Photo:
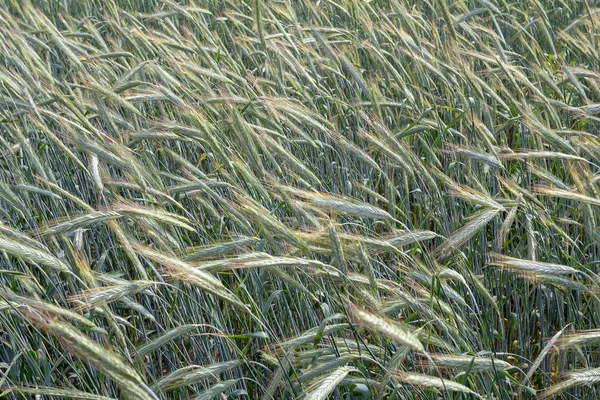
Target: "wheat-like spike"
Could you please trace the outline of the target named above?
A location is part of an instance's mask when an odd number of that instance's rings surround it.
[[[174,133],[169,132],[146,130],[143,131],[133,132],[130,135],[131,140],[130,145],[134,144],[142,140],[166,140],[164,141],[177,140],[187,141],[190,139],[184,138]],[[150,94],[148,95],[140,95],[132,96],[125,99],[134,103],[158,100],[166,99],[166,96],[159,94]]]
[[[86,309],[113,302],[125,297],[131,296],[143,292],[152,287],[156,284],[156,282],[139,280],[137,281],[128,281],[120,283],[116,285],[91,289],[75,296],[72,296],[68,301],[79,301],[84,303],[78,309]]]
[[[586,369],[578,370],[571,372],[567,374],[568,377],[575,380],[579,382],[583,382],[592,384],[595,383],[600,382],[600,368],[593,368],[591,369]]]
[[[222,395],[223,392],[238,382],[237,378],[229,380],[223,381],[215,384],[205,391],[198,394],[198,396],[194,397],[194,400],[211,400],[217,398],[217,396]]]
[[[548,342],[540,352],[536,359],[531,365],[525,376],[521,382],[524,385],[530,380],[535,372],[539,367],[548,353],[549,353],[558,340],[564,332],[566,328],[563,329],[556,333]]]
[[[252,203],[246,199],[237,198],[243,206],[241,211],[253,219],[260,225],[261,225],[272,234],[287,240],[291,244],[300,249],[306,248],[306,244],[291,230],[273,216],[264,208]]]
[[[317,131],[329,133],[329,127],[332,126],[330,121],[326,118],[318,113],[312,111],[303,105],[300,101],[283,99],[276,97],[269,98],[263,98],[264,103],[281,111],[283,111],[297,118]]]
[[[356,371],[356,369],[352,367],[347,366],[343,366],[334,370],[317,384],[315,385],[316,386],[303,396],[303,399],[310,400],[324,400],[328,398],[331,393],[346,376],[350,373]]]
[[[575,379],[568,379],[563,381],[549,387],[540,393],[539,398],[541,400],[545,400],[553,397],[569,389],[570,388],[582,383],[577,382]]]
[[[182,257],[186,261],[194,261],[212,257],[231,253],[240,250],[258,243],[260,239],[256,237],[245,237],[233,241],[217,243],[217,244],[199,247],[190,247],[186,249],[186,254]]]
[[[248,307],[244,304],[222,284],[220,280],[211,274],[207,272],[194,267],[180,260],[173,256],[163,254],[141,245],[136,244],[131,247],[135,252],[156,262],[166,267],[169,271],[167,275],[183,282],[187,282],[218,297],[249,313]]]
[[[326,268],[328,265],[315,260],[293,257],[274,257],[266,255],[264,259],[254,260],[259,254],[252,253],[247,257],[217,261],[210,263],[198,265],[200,269],[216,270],[237,269],[260,268],[289,267],[307,268],[311,267],[316,268]]]
[[[93,322],[77,313],[40,299],[37,299],[19,295],[9,291],[0,290],[0,302],[8,303],[11,307],[20,308],[25,308],[29,307],[38,311],[46,315],[56,316],[71,320],[88,327],[92,328],[96,326]]]
[[[203,181],[187,183],[173,186],[166,188],[167,191],[172,194],[176,194],[183,193],[189,196],[193,195],[198,191],[204,191],[206,187],[213,189],[224,188],[228,188],[233,186],[226,182],[221,181],[214,179],[208,179]]]
[[[341,355],[341,353],[340,357],[336,357],[329,361],[326,361],[320,364],[313,367],[309,370],[305,371],[299,378],[299,382],[306,382],[318,377],[322,376],[326,373],[338,367],[343,366],[351,362],[358,357],[354,354]]]
[[[528,273],[524,273],[520,275],[523,278],[537,284],[540,283],[547,285],[552,285],[559,288],[564,289],[576,290],[583,292],[590,292],[590,288],[584,284],[575,280],[571,279],[558,275],[548,275],[533,273],[535,274]]]
[[[99,160],[97,156],[93,155],[91,155],[90,160],[92,177],[97,189],[100,193],[102,192],[104,187],[101,176],[99,166]]]
[[[600,383],[600,368],[592,368],[594,369],[577,370],[567,374],[568,379],[552,386],[547,389],[541,394],[540,399],[546,399],[552,397],[572,387],[593,385],[599,383]]]
[[[373,265],[372,260],[366,249],[364,245],[360,244],[357,244],[358,251],[358,255],[362,265],[363,270],[366,274],[368,278],[371,291],[375,294],[377,293],[377,285],[375,271]]]
[[[157,397],[149,389],[136,371],[131,367],[123,362],[119,356],[100,345],[68,324],[55,321],[42,323],[42,328],[54,336],[69,349],[74,352],[85,361],[93,365],[95,368],[111,377],[119,386],[125,396],[132,399],[147,400],[157,400]]]
[[[168,374],[155,384],[155,387],[163,391],[173,390],[183,386],[188,386],[196,383],[208,378],[211,379],[218,379],[219,375],[232,369],[241,366],[242,362],[238,360],[233,360],[215,364],[203,366],[194,365],[181,368]]]
[[[246,304],[242,303],[238,297],[228,289],[216,286],[213,284],[207,284],[207,273],[198,269],[194,269],[190,270],[175,270],[169,275],[180,281],[189,283],[207,292],[219,297],[245,312],[250,313],[250,310]]]
[[[55,236],[68,233],[88,226],[94,224],[114,219],[120,218],[122,215],[115,211],[96,211],[72,219],[44,229],[41,233],[44,236]]]
[[[523,152],[502,153],[497,156],[504,159],[540,159],[544,158],[557,159],[562,159],[582,161],[587,161],[586,159],[579,156],[559,152],[541,151],[521,151]]]
[[[457,280],[466,286],[468,284],[467,283],[463,275],[456,271],[450,268],[444,268],[439,272],[437,276],[441,279],[450,280]]]
[[[536,193],[548,196],[557,197],[577,201],[587,204],[595,206],[600,207],[600,199],[593,198],[576,192],[571,190],[558,189],[558,188],[542,186],[535,186],[532,190]]]
[[[451,300],[458,304],[465,306],[467,305],[462,295],[461,295],[455,290],[446,283],[444,282],[439,282],[440,288],[447,297]],[[414,278],[428,288],[434,287],[437,283],[432,275],[416,270],[409,272],[409,275]]]
[[[147,308],[135,301],[129,298],[125,297],[120,299],[123,307],[130,309],[140,314],[152,322],[156,322],[156,318]]]
[[[410,347],[413,351],[424,352],[425,350],[422,344],[414,334],[400,327],[399,325],[388,319],[366,311],[356,306],[351,305],[351,309],[355,317],[364,325],[380,333],[386,337],[393,340],[402,345]]]
[[[20,386],[14,386],[7,388],[3,388],[3,394],[13,393],[17,393],[33,395],[37,398],[40,396],[52,396],[62,398],[70,399],[93,400],[117,400],[113,398],[86,392],[75,389],[66,389],[43,386],[30,387]]]
[[[579,346],[596,345],[600,344],[600,330],[595,329],[589,330],[581,331],[565,335],[557,341],[557,346],[562,349],[567,348]]]
[[[437,367],[461,369],[475,372],[488,371],[502,371],[513,367],[511,364],[505,361],[494,358],[477,356],[434,354],[430,354],[431,359],[432,359]]]
[[[351,202],[339,199],[314,197],[311,201],[315,205],[322,208],[334,211],[362,217],[377,219],[392,219],[391,215],[387,212],[371,205]]]
[[[354,143],[350,141],[340,134],[334,133],[332,136],[333,139],[352,155],[356,157],[364,162],[373,168],[377,171],[381,171],[381,166],[361,148]]]
[[[533,163],[528,163],[527,167],[530,172],[549,182],[554,186],[560,189],[567,190],[569,189],[569,186],[559,178],[549,171]]]
[[[150,248],[139,244],[135,244],[131,247],[139,254],[165,266],[177,269],[178,268],[183,270],[190,269],[196,269],[189,264],[185,262],[180,260],[174,256],[169,255],[161,253]],[[208,282],[218,287],[222,287],[222,284],[217,278],[210,274],[202,272],[206,275],[204,279]]]
[[[319,185],[320,181],[316,175],[308,168],[290,151],[285,148],[273,138],[266,134],[258,135],[258,138],[263,144],[271,149],[279,157],[290,166],[303,178],[307,181],[315,185]]]
[[[197,329],[200,326],[196,324],[188,324],[172,329],[165,334],[147,343],[136,349],[136,354],[138,358],[143,358],[147,355],[157,350],[161,347],[168,343],[188,334],[189,333]]]
[[[305,272],[311,275],[324,277],[325,276],[339,282],[345,282],[349,281],[358,285],[359,286],[364,286],[369,284],[370,282],[368,277],[358,273],[353,272],[349,272],[346,277],[342,277],[339,271],[332,266],[326,264],[322,264],[319,269],[311,267],[305,269]],[[400,287],[396,282],[384,279],[378,279],[376,283],[379,290],[392,294]]]
[[[342,244],[336,228],[334,224],[330,222],[328,229],[329,237],[331,244],[336,264],[342,275],[343,276],[347,276],[348,272],[347,267],[346,260],[342,246]]]
[[[295,347],[314,342],[314,341],[318,334],[318,327],[316,328],[312,328],[308,330],[301,335],[297,337],[289,339],[278,344],[278,346],[289,347],[293,348]],[[335,332],[350,328],[350,325],[347,323],[339,323],[326,326],[322,332],[322,336],[326,336],[331,334]]]
[[[227,258],[201,262],[196,262],[189,265],[193,265],[201,270],[216,271],[239,268],[245,263],[255,261],[270,263],[271,260],[276,258],[268,254],[259,252],[253,252],[249,253],[245,253],[233,258]]]
[[[27,262],[36,263],[48,266],[57,270],[58,271],[66,273],[71,273],[71,269],[61,260],[49,252],[38,247],[34,247],[23,242],[18,242],[5,236],[4,237],[0,236],[0,249],[11,255],[21,258]]]
[[[520,194],[528,203],[530,202],[537,206],[541,209],[546,209],[545,205],[535,196],[528,190],[520,186],[513,181],[509,178],[502,176],[498,174],[496,177],[501,185],[505,188],[517,198]]]
[[[354,243],[359,243],[364,247],[372,254],[376,254],[388,252],[394,252],[399,253],[400,251],[395,247],[387,243],[386,241],[362,235],[358,235],[345,233],[338,233],[339,238],[344,242],[346,252],[351,250],[347,244]],[[323,230],[312,233],[300,233],[301,237],[310,244],[317,246],[321,245],[329,239],[328,233]]]
[[[263,359],[267,361],[272,360],[272,364],[277,366],[269,384],[265,390],[261,400],[273,400],[276,391],[281,382],[287,387],[289,387],[284,378],[288,373],[292,366],[291,363],[293,362],[292,357],[295,349],[293,348],[283,354],[279,359],[265,352],[262,353]]]
[[[49,251],[47,247],[42,243],[19,231],[8,226],[4,224],[0,220],[0,239],[4,237],[8,240],[13,240],[22,244],[47,252]]]
[[[281,198],[285,203],[290,208],[292,213],[296,218],[297,220],[300,219],[304,221],[308,226],[305,228],[320,228],[322,225],[320,220],[315,216],[307,211],[303,205],[301,201],[291,198],[288,193],[279,186],[275,186],[274,189],[278,196],[281,196]],[[302,233],[299,234],[302,236]]]
[[[436,389],[440,391],[447,391],[460,392],[470,394],[478,398],[483,399],[483,397],[469,388],[461,384],[451,380],[418,373],[414,373],[395,370],[393,375],[401,382],[417,386]]]
[[[488,224],[498,213],[500,209],[487,209],[473,217],[473,218],[462,227],[456,231],[444,242],[437,248],[435,249],[435,253],[439,255],[440,259],[447,258],[450,254],[451,250],[459,247],[465,243]]]
[[[564,265],[519,259],[494,253],[492,253],[488,262],[490,265],[494,265],[513,270],[523,272],[539,274],[556,275],[576,274],[580,272],[577,269]]]
[[[484,194],[472,188],[466,186],[460,185],[454,185],[450,188],[449,193],[451,196],[460,198],[468,202],[488,207],[493,209],[504,210],[504,206],[495,201],[491,196],[487,196]]]
[[[461,336],[457,327],[464,324],[464,320],[460,316],[453,315],[453,319],[444,318],[441,316],[431,308],[428,301],[424,299],[419,299],[409,295],[409,294],[397,291],[398,296],[398,300],[395,299],[387,302],[381,311],[386,314],[391,314],[400,309],[412,309],[427,317],[427,320],[433,323],[444,331],[456,338],[455,340],[466,346],[466,341]],[[446,314],[452,315],[452,309],[445,303],[440,303],[440,305]],[[416,338],[420,336],[415,333]]]
[[[450,143],[446,144],[447,149],[444,151],[450,154],[455,154],[463,156],[473,160],[482,162],[488,165],[496,168],[503,169],[503,165],[495,154],[489,154],[481,152],[479,149],[475,149],[464,147],[460,147]]]
[[[112,206],[112,210],[122,214],[126,214],[138,217],[146,218],[164,223],[168,225],[174,225],[190,231],[196,231],[193,227],[189,225],[190,222],[185,217],[158,209],[143,207],[138,205],[120,204]]]
[[[110,220],[106,222],[108,226],[113,232],[121,244],[124,251],[127,257],[131,262],[135,268],[137,272],[143,279],[147,279],[147,275],[146,271],[143,266],[136,254],[133,248],[130,240],[125,233],[123,229],[117,222],[118,221]]]
[[[18,184],[13,186],[13,189],[18,190],[26,191],[32,193],[38,194],[43,196],[47,196],[54,199],[58,200],[62,200],[62,197],[50,191],[35,186],[23,184]]]
[[[358,132],[360,136],[371,143],[379,150],[384,154],[404,172],[412,176],[414,172],[413,170],[405,158],[396,152],[391,149],[398,146],[392,146],[387,142],[378,138],[375,134],[362,130]]]
[[[385,241],[389,245],[396,247],[400,247],[419,242],[433,239],[440,236],[434,232],[425,230],[415,230],[411,231],[399,232]]]
[[[257,177],[247,165],[244,161],[237,157],[233,157],[232,164],[238,173],[241,175],[242,181],[252,189],[253,189],[264,199],[268,201],[271,197],[264,184]]]
[[[513,206],[507,214],[505,219],[501,226],[500,231],[497,237],[498,247],[502,248],[508,236],[510,229],[514,222],[516,218],[520,203],[523,196],[521,193],[517,197]]]

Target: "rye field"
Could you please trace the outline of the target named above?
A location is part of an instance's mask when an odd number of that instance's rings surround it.
[[[598,399],[600,391],[600,7],[594,0],[0,0],[0,397],[11,399],[197,399],[322,399]]]

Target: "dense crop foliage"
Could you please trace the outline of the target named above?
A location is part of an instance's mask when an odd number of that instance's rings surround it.
[[[8,398],[151,399],[303,399],[598,398],[600,391],[600,313],[598,263],[600,252],[600,142],[597,138],[600,108],[600,13],[591,0],[428,0],[267,0],[163,0],[0,0],[0,393]]]

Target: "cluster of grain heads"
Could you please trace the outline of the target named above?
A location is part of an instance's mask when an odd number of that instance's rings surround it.
[[[579,0],[519,2],[499,1],[299,1],[85,0],[68,2],[0,0],[0,393],[12,400],[26,397],[123,398],[387,398],[391,399],[477,397],[504,399],[538,392],[545,396],[597,397],[598,296],[600,143],[598,135],[600,91],[596,37],[600,34],[600,15],[590,2]]]

